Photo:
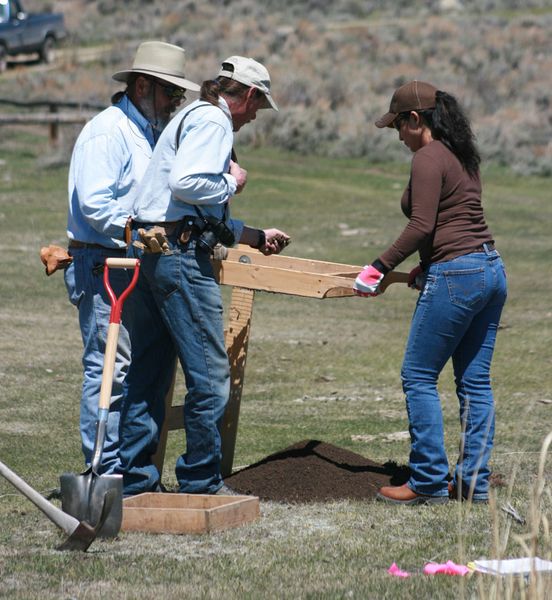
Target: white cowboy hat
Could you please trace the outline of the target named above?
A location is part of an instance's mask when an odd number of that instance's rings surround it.
[[[185,66],[185,50],[175,45],[157,41],[148,41],[143,43],[138,47],[133,64],[131,69],[120,71],[116,73],[112,76],[116,81],[127,82],[128,78],[131,73],[138,73],[155,77],[168,82],[186,90],[195,91],[200,91],[199,85],[185,78],[184,68]]]

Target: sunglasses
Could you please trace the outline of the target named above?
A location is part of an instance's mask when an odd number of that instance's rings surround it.
[[[405,111],[405,113],[401,113],[397,116],[393,122],[393,125],[396,130],[399,131],[403,122],[408,121],[410,117],[410,112],[406,113]]]
[[[172,85],[155,80],[155,82],[164,92],[169,99],[181,101],[185,99],[186,90],[177,86]]]

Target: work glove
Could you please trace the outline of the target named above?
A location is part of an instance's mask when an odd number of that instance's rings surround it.
[[[72,258],[68,253],[66,249],[56,245],[48,245],[50,246],[41,248],[40,253],[41,262],[45,265],[45,273],[49,276],[59,269],[65,269],[72,263]]]
[[[218,242],[213,249],[212,254],[212,258],[215,260],[224,260],[227,258],[228,254],[228,248]]]
[[[424,280],[424,272],[421,266],[418,265],[410,271],[408,279],[408,287],[414,289],[421,290],[423,286]]]
[[[151,253],[155,254],[168,252],[170,251],[170,247],[164,231],[161,227],[155,226],[147,230],[141,228],[137,231],[139,239],[132,244],[147,253]]]
[[[382,273],[372,265],[366,265],[363,269],[357,276],[353,285],[353,290],[356,295],[365,297],[376,296],[379,294],[379,285],[384,277],[384,274]]]

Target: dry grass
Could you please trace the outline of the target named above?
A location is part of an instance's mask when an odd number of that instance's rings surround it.
[[[115,541],[99,541],[84,555],[66,555],[53,550],[60,537],[51,524],[2,480],[0,490],[0,596],[10,598],[264,598],[524,598],[543,600],[549,596],[550,576],[500,579],[477,575],[464,579],[423,576],[421,570],[426,561],[465,563],[473,559],[534,555],[552,559],[549,518],[552,508],[549,457],[551,410],[551,281],[549,277],[551,204],[548,181],[493,168],[484,171],[486,213],[508,269],[510,292],[495,357],[493,376],[497,402],[497,433],[492,465],[497,484],[489,507],[456,503],[412,510],[358,502],[304,505],[262,503],[262,519],[250,526],[204,537],[125,534]],[[407,459],[409,441],[394,438],[407,427],[398,372],[414,296],[410,290],[394,288],[374,302],[348,299],[321,302],[263,294],[256,297],[235,465],[246,465],[304,438],[322,439],[379,461]],[[38,260],[39,246],[64,239],[67,166],[61,162],[49,167],[44,159],[51,153],[42,129],[4,129],[0,201],[2,272],[0,279],[0,457],[42,493],[56,486],[60,472],[82,470],[77,430],[81,348],[75,312],[66,299],[60,275],[47,279]],[[386,247],[403,227],[397,201],[408,176],[405,164],[374,164],[366,160],[332,160],[241,147],[237,149],[252,178],[234,211],[254,225],[278,224],[293,235],[290,255],[363,265]],[[449,455],[454,461],[458,441],[457,406],[449,369],[444,371],[441,384]],[[1,80],[0,90],[30,89],[36,95],[47,74],[22,71],[9,84]],[[180,432],[172,432],[164,474],[170,485],[175,458],[184,445]],[[297,41],[315,44],[316,29],[309,22],[297,26]],[[57,85],[77,86],[87,75],[71,67]],[[389,577],[386,570],[393,561],[414,575],[405,581]],[[376,73],[369,79],[382,100],[388,91]],[[509,502],[526,521],[517,522],[502,509]],[[108,63],[93,76],[113,71],[115,63]],[[107,97],[108,75],[97,96]],[[219,57],[205,55],[205,66]],[[85,12],[97,3],[81,3]]]
[[[484,157],[527,174],[551,175],[552,106],[550,99],[552,64],[552,9],[546,0],[523,4],[506,0],[498,2],[355,2],[350,0],[276,3],[245,0],[171,3],[103,0],[94,2],[54,1],[52,7],[64,11],[72,35],[57,70],[19,67],[0,81],[0,96],[69,99],[107,103],[116,86],[110,74],[131,64],[136,45],[144,39],[157,38],[185,46],[188,54],[188,76],[197,82],[215,76],[222,58],[236,53],[253,56],[269,65],[280,112],[258,120],[246,135],[252,144],[269,143],[291,151],[330,156],[366,156],[370,161],[408,160],[389,132],[376,130],[372,122],[387,109],[393,88],[412,78],[428,80],[461,98],[473,120]],[[103,49],[94,61],[89,61],[90,45]],[[41,8],[43,3],[30,0],[27,4]]]

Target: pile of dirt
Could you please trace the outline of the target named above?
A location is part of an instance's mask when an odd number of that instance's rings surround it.
[[[267,500],[302,503],[343,499],[373,499],[379,488],[385,485],[401,485],[407,481],[409,476],[409,468],[391,462],[379,464],[353,452],[316,440],[304,440],[269,456],[225,478],[225,483],[239,493],[257,496],[262,499]]]

